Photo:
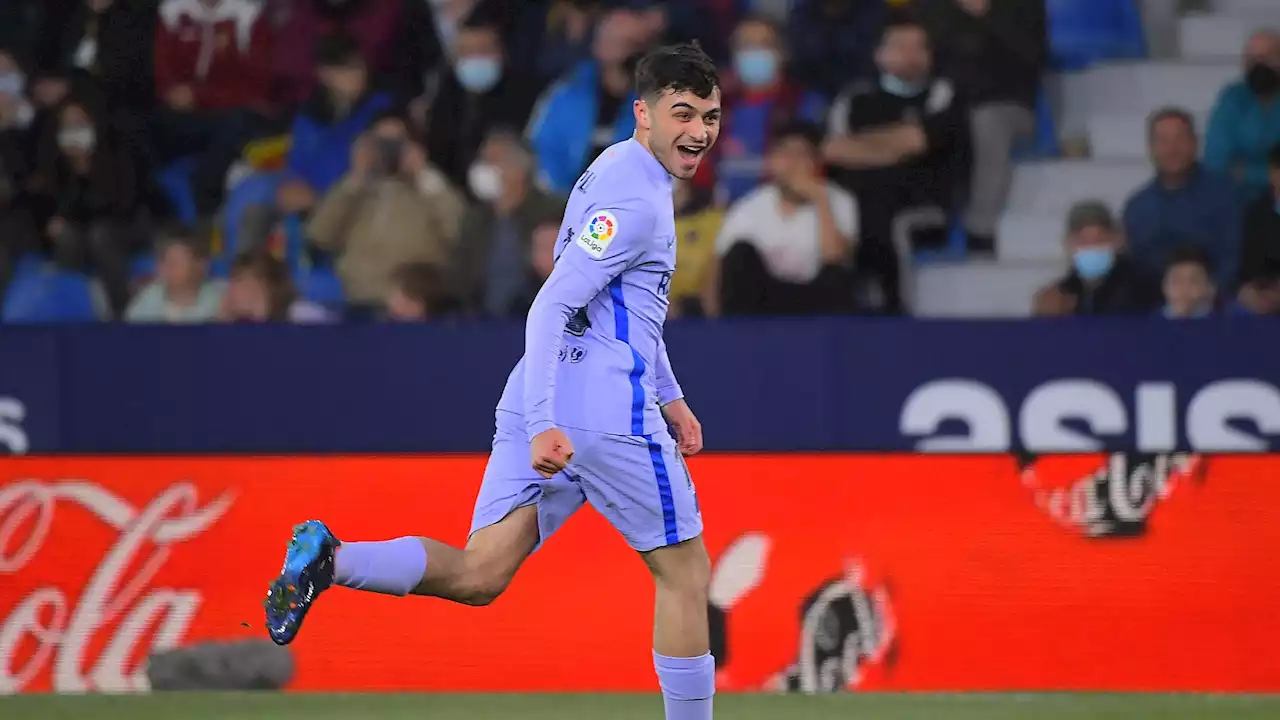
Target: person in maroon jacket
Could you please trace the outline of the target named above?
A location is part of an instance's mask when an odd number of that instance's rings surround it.
[[[198,211],[203,215],[213,214],[221,199],[226,172],[265,118],[273,113],[271,77],[271,28],[262,13],[262,4],[256,0],[162,0],[155,40],[156,94],[160,104],[155,123],[155,137],[159,161],[164,164],[185,156],[196,156],[197,164],[191,178]]]

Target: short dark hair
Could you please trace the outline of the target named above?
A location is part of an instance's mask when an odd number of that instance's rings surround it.
[[[156,249],[160,254],[172,246],[180,246],[186,249],[196,258],[200,260],[208,259],[210,255],[210,244],[207,237],[207,233],[202,233],[195,228],[182,223],[174,223],[164,226],[158,233],[156,239]]]
[[[1212,258],[1206,250],[1198,245],[1192,244],[1184,244],[1176,247],[1170,252],[1166,260],[1165,270],[1167,270],[1179,265],[1188,264],[1194,264],[1200,266],[1208,276],[1212,277],[1214,270]]]
[[[906,29],[918,29],[924,31],[928,40],[928,34],[924,25],[914,12],[906,8],[899,8],[890,12],[882,28],[880,39],[882,43],[892,31]]]
[[[1150,141],[1154,136],[1156,125],[1161,122],[1168,119],[1175,119],[1181,121],[1193,135],[1197,135],[1197,130],[1195,118],[1190,112],[1180,107],[1168,106],[1157,109],[1149,115],[1147,126],[1148,140]]]
[[[433,264],[425,262],[414,262],[401,265],[393,271],[392,280],[395,287],[409,299],[423,304],[427,314],[433,313],[438,307],[442,291],[442,277],[438,268]]]
[[[660,47],[646,54],[637,64],[635,73],[636,91],[641,98],[652,98],[665,92],[680,93],[690,92],[701,98],[709,98],[720,85],[719,75],[714,63],[696,42]]]
[[[811,122],[800,120],[794,120],[778,124],[772,131],[770,138],[772,144],[776,144],[782,141],[792,139],[798,139],[803,141],[807,144],[816,152],[822,145],[824,136],[822,128]]]
[[[322,36],[317,41],[315,47],[315,59],[317,67],[340,67],[357,65],[364,61],[363,52],[357,40],[349,33],[342,31],[335,31]]]

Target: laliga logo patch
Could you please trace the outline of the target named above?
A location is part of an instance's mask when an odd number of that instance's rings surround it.
[[[583,230],[578,236],[576,241],[579,246],[595,259],[601,259],[616,236],[618,231],[618,222],[614,215],[607,211],[601,211],[593,215]]]
[[[1108,456],[1074,457],[1043,457],[1025,456],[1018,459],[1022,485],[1033,493],[1036,504],[1058,523],[1090,537],[1136,537],[1146,532],[1148,519],[1159,503],[1170,496],[1182,482],[1203,482],[1206,463],[1200,456],[1188,453],[1161,454],[1115,453]]]

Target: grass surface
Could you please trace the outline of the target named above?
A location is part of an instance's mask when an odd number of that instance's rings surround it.
[[[512,720],[590,720],[662,720],[661,701],[656,695],[421,695],[399,694],[362,695],[346,694],[181,694],[141,696],[24,696],[0,698],[0,719],[31,720],[118,718],[122,720],[202,720],[215,719],[274,720]],[[1061,694],[922,694],[914,695],[833,695],[823,696],[721,695],[716,702],[717,717],[734,720],[1109,720],[1274,720],[1280,717],[1280,696]]]

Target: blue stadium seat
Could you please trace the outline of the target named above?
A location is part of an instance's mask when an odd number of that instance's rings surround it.
[[[1142,58],[1147,53],[1140,13],[1135,0],[1046,0],[1052,63],[1059,70],[1080,70],[1100,61]]]
[[[130,260],[130,268],[131,276],[135,279],[142,279],[153,278],[157,271],[157,259],[153,253],[139,254]]]
[[[19,323],[95,322],[99,319],[95,306],[89,278],[79,273],[26,266],[16,273],[7,293],[2,318],[4,322]]]
[[[294,271],[294,280],[301,298],[333,310],[340,310],[344,308],[346,301],[341,282],[333,268],[327,265],[316,265],[306,269],[302,269]]]
[[[157,181],[168,199],[172,203],[176,216],[184,223],[194,225],[198,218],[195,201],[194,192],[191,185],[190,177],[196,166],[196,160],[193,156],[177,160],[157,173]]]

